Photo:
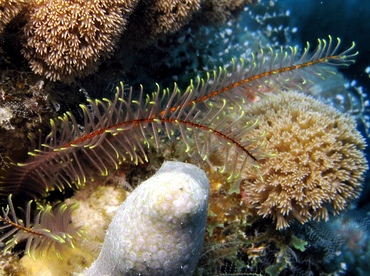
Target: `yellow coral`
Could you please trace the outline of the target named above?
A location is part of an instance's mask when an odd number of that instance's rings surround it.
[[[110,55],[117,41],[125,26],[128,17],[136,1],[132,0],[73,0],[69,1],[61,0],[33,0],[28,10],[28,21],[24,28],[23,48],[22,53],[29,62],[32,69],[35,73],[42,74],[52,80],[61,80],[72,81],[74,76],[84,76],[96,69],[98,60],[102,57]]]
[[[278,229],[289,226],[289,221],[294,218],[303,223],[312,220],[327,220],[329,209],[335,214],[347,207],[350,201],[358,197],[362,188],[363,175],[368,167],[363,151],[365,147],[365,140],[356,129],[356,122],[352,117],[344,114],[312,98],[295,92],[281,93],[263,99],[259,102],[248,107],[247,116],[254,120],[259,119],[259,126],[250,134],[256,137],[264,135],[266,141],[265,150],[275,155],[260,162],[260,170],[247,169],[243,187],[246,194],[245,199],[262,217],[273,217]]]

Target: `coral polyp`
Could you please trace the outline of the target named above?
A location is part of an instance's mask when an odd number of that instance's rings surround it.
[[[282,92],[263,98],[246,110],[246,117],[258,119],[259,123],[251,135],[256,137],[263,135],[265,142],[265,150],[273,155],[259,162],[259,170],[247,170],[243,185],[248,203],[263,217],[272,217],[278,229],[287,227],[293,218],[302,223],[312,220],[328,220],[330,211],[336,214],[348,208],[353,200],[357,198],[361,192],[364,175],[368,168],[368,164],[363,151],[366,145],[365,140],[356,127],[355,119],[334,109],[308,96],[294,92]]]
[[[109,57],[111,54],[120,36],[123,31],[135,1],[59,1],[40,0],[31,2],[27,13],[28,21],[23,29],[24,36],[22,53],[27,60],[29,60],[30,66],[35,73],[45,75],[48,79],[69,81],[73,80],[75,76],[83,76],[88,74],[95,70],[101,57]]]

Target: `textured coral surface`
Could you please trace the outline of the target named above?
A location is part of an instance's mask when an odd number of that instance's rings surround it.
[[[0,35],[11,21],[19,15],[19,19],[13,23],[20,29],[14,35],[16,40],[21,42],[22,46],[21,51],[33,72],[44,76],[52,81],[61,80],[65,82],[72,82],[77,77],[83,77],[94,72],[102,61],[112,56],[114,50],[120,47],[143,47],[154,40],[177,31],[193,20],[202,23],[222,23],[254,1],[232,1],[231,3],[206,0],[169,1],[165,0],[90,0],[86,1],[80,0],[65,1],[61,0],[16,0],[6,1],[0,0]]]
[[[0,0],[0,34],[1,34],[6,26],[11,20],[15,18],[24,7],[28,1],[26,0]]]
[[[273,155],[259,163],[260,170],[247,169],[244,187],[246,194],[246,200],[257,210],[258,214],[264,217],[272,217],[276,222],[276,227],[280,229],[288,226],[291,219],[295,218],[302,223],[311,220],[327,220],[329,216],[328,212],[332,210],[336,215],[339,211],[346,209],[352,200],[358,197],[362,188],[363,175],[368,166],[363,151],[365,147],[365,140],[357,129],[354,118],[344,114],[310,97],[293,92],[287,92],[274,95],[264,98],[259,102],[249,107],[246,114],[249,118],[258,119],[259,123],[253,135],[257,137],[262,135],[266,141],[265,151]]]
[[[28,11],[29,17],[24,29],[23,54],[29,61],[32,69],[35,73],[42,74],[51,80],[70,79],[77,75],[82,76],[87,74],[96,69],[96,64],[102,56],[109,56],[125,26],[129,14],[135,1],[126,1],[122,0],[110,1],[89,1],[75,0],[71,1],[55,0],[36,0],[31,3]]]

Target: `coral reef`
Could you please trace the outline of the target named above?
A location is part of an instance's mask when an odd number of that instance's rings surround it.
[[[177,31],[192,20],[201,22],[202,16],[193,16],[203,10],[201,4],[205,3],[207,14],[212,14],[220,23],[231,17],[230,11],[234,12],[255,1],[237,1],[230,6],[224,3],[220,5],[207,0],[171,1],[162,0],[158,1],[141,0],[89,1],[75,0],[71,1],[53,0],[33,0],[25,1],[21,0],[13,1],[6,3],[0,3],[0,7],[3,7],[0,19],[0,33],[18,13],[23,13],[19,21],[21,36],[16,35],[22,44],[22,54],[28,61],[33,72],[44,76],[52,81],[61,80],[65,82],[72,82],[77,77],[83,77],[95,71],[100,63],[112,55],[115,48],[121,45],[122,49],[141,47],[158,38]],[[224,13],[229,15],[220,17]]]
[[[97,258],[109,223],[127,193],[121,188],[138,183],[158,170],[165,159],[190,162],[205,170],[210,181],[210,198],[204,245],[196,273],[203,275],[301,275],[360,271],[368,271],[366,260],[369,251],[368,231],[359,220],[339,220],[337,216],[319,224],[327,226],[325,231],[315,226],[320,218],[320,209],[326,208],[329,214],[333,213],[335,197],[346,195],[337,205],[347,209],[362,190],[361,184],[366,164],[354,176],[347,172],[357,164],[343,161],[358,149],[358,158],[364,160],[360,142],[346,139],[355,132],[356,118],[361,131],[369,129],[368,98],[353,82],[345,86],[346,80],[334,66],[351,65],[356,54],[352,47],[341,53],[335,40],[319,40],[317,50],[311,53],[308,46],[301,54],[300,46],[292,47],[291,35],[298,35],[296,28],[288,29],[290,13],[276,10],[277,2],[273,0],[250,1],[244,0],[227,1],[201,0],[175,1],[131,0],[132,6],[121,23],[111,50],[100,49],[100,56],[95,52],[96,61],[89,64],[99,71],[86,77],[87,69],[63,75],[61,81],[77,81],[67,84],[48,80],[31,72],[24,57],[20,53],[27,41],[24,31],[27,25],[33,31],[39,29],[30,25],[30,12],[36,3],[50,4],[50,0],[0,1],[0,15],[3,33],[0,51],[0,65],[3,69],[0,78],[0,158],[1,162],[0,193],[8,224],[0,232],[8,240],[16,238],[9,230],[20,231],[18,227],[8,227],[11,220],[21,226],[22,210],[28,198],[33,198],[39,208],[60,200],[69,205],[77,201],[81,207],[71,214],[71,220],[61,213],[62,220],[78,228],[83,226],[86,236],[72,236],[76,248],[62,247],[62,260],[54,254],[34,260],[28,255],[41,257],[32,251],[25,252],[26,243],[21,243],[8,250],[1,260],[5,273],[18,275],[66,275],[83,272]],[[273,120],[264,125],[263,114],[248,116],[249,111],[276,95],[269,92],[296,89],[355,117],[348,120],[348,133],[339,127],[346,115],[334,111],[336,126],[328,123],[325,113],[320,121],[299,117],[295,127],[273,134],[260,131],[265,127],[277,130]],[[270,189],[266,166],[274,165],[288,157],[293,169],[280,172],[280,178],[291,179],[303,171],[327,169],[323,174],[312,174],[311,178],[326,180],[319,183],[328,189],[328,179],[337,177],[335,169],[345,167],[341,172],[353,181],[338,181],[326,195],[327,202],[310,201],[310,189],[300,189],[304,195],[298,205],[292,194],[284,198],[272,188],[273,199],[287,199],[280,204],[292,204],[292,211],[285,209],[276,203],[271,214],[258,214],[261,202],[252,202],[248,187],[258,183],[253,194],[268,195],[259,189]],[[326,144],[340,150],[334,153],[312,145],[337,131],[336,142]],[[310,137],[313,142],[295,133],[312,131],[308,122],[324,130]],[[11,214],[5,202],[9,193],[13,193],[15,215]],[[291,108],[284,105],[278,112],[263,112],[275,119],[280,113],[285,116]],[[118,173],[126,178],[119,183],[102,181]],[[328,157],[337,157],[332,168],[328,168],[330,160],[315,162],[327,153]],[[310,176],[294,180],[295,187],[304,186]],[[6,19],[1,15],[6,5],[15,12]],[[282,216],[287,227],[277,227],[276,212]],[[256,2],[257,6],[245,8],[241,18],[234,17],[244,6]],[[290,143],[294,137],[303,147],[295,146],[290,156]],[[147,14],[154,27],[144,30]],[[30,216],[29,229],[38,222]],[[77,41],[79,33],[66,33]],[[56,22],[63,29],[62,14]],[[81,1],[63,1],[75,6]],[[118,89],[115,97],[113,88],[124,81]],[[28,51],[37,53],[36,43]],[[280,156],[276,149],[287,148]],[[201,70],[210,72],[198,78]],[[299,150],[308,152],[306,160]],[[281,142],[278,146],[270,141],[275,139]],[[296,209],[306,203],[308,209]],[[172,9],[168,16],[161,11]],[[28,212],[37,215],[40,209]],[[182,21],[170,21],[178,16]],[[247,187],[245,180],[254,182]],[[301,129],[305,121],[308,128]],[[17,258],[23,256],[19,266]],[[360,209],[361,202],[354,201]]]
[[[53,106],[50,94],[51,87],[45,85],[45,82],[41,80],[35,75],[31,73],[11,71],[1,71],[0,80],[0,133],[1,137],[0,142],[0,167],[8,166],[9,161],[15,162],[22,160],[27,156],[28,149],[34,146],[34,138],[33,134],[45,129],[45,122],[56,116],[56,108]]]
[[[29,60],[30,66],[35,73],[41,74],[52,80],[60,80],[71,81],[76,76],[83,76],[88,74],[96,69],[98,61],[103,57],[108,57],[112,52],[125,26],[136,1],[125,0],[105,1],[90,1],[76,0],[72,1],[54,0],[33,0],[30,5],[27,12],[28,18],[27,22],[23,29],[24,36],[23,41],[23,48],[22,52],[25,58]]]
[[[235,62],[230,70],[222,69],[206,75],[205,79],[198,78],[182,93],[175,83],[173,90],[157,88],[156,92],[145,98],[143,87],[137,92],[131,87],[127,94],[122,83],[112,101],[106,99],[102,101],[88,99],[88,105],[80,105],[84,122],[82,128],[78,126],[76,117],[69,111],[55,121],[51,120],[51,131],[37,149],[28,154],[32,156],[27,163],[13,164],[9,169],[13,175],[0,181],[0,195],[12,193],[16,197],[34,197],[40,195],[45,196],[50,191],[56,189],[63,190],[66,185],[80,187],[89,179],[93,179],[98,174],[105,176],[112,170],[118,168],[121,163],[130,161],[135,164],[143,163],[149,161],[145,147],[159,148],[164,139],[177,139],[186,145],[185,153],[198,155],[203,159],[208,159],[218,146],[217,152],[222,162],[220,170],[229,172],[231,179],[239,176],[244,167],[265,156],[258,146],[262,139],[248,140],[248,134],[256,120],[243,116],[245,105],[256,100],[258,91],[249,88],[264,81],[264,85],[273,88],[280,87],[291,76],[298,82],[304,82],[303,73],[313,75],[327,71],[329,67],[318,66],[329,62],[339,66],[345,66],[354,60],[353,45],[341,53],[336,53],[341,42],[338,38],[336,45],[330,36],[328,42],[320,39],[312,60],[308,47],[304,50],[303,58],[296,58],[297,48],[292,48],[289,53],[282,50],[276,54],[270,49],[269,53],[256,58],[247,67],[242,59],[239,64]],[[140,94],[139,99],[135,100],[135,94]],[[291,54],[291,59],[283,58]],[[228,158],[235,159],[231,164]]]
[[[79,236],[75,236],[75,248],[65,247],[59,258],[54,254],[50,254],[47,258],[40,258],[34,259],[27,255],[23,256],[20,261],[20,265],[25,268],[28,276],[45,276],[49,275],[58,276],[70,275],[73,272],[81,272],[91,265],[98,256],[108,227],[119,207],[126,198],[127,192],[110,178],[103,181],[98,181],[94,183],[89,183],[89,188],[76,191],[72,198],[66,199],[65,204],[72,205],[78,204],[80,207],[71,214],[71,221],[74,226],[83,228],[84,235]]]
[[[315,123],[313,114],[320,114],[320,124],[314,124],[314,129],[321,127],[322,131],[313,135],[325,136],[327,132],[341,140],[332,142],[329,146],[338,146],[339,142],[347,142],[342,146],[349,152],[337,150],[343,154],[352,154],[351,143],[359,147],[354,149],[361,160],[364,143],[359,133],[354,131],[355,121],[349,117],[343,116],[322,104],[320,112],[314,109],[315,104],[303,97],[293,100],[287,96],[286,104],[279,103],[279,97],[269,92],[280,88],[295,87],[291,80],[297,83],[308,83],[307,79],[312,80],[317,74],[330,71],[333,67],[321,65],[331,64],[344,66],[350,64],[356,54],[352,46],[338,54],[339,38],[336,44],[330,36],[328,41],[319,39],[317,50],[310,55],[308,46],[303,53],[303,57],[297,56],[297,48],[291,48],[289,52],[281,51],[276,53],[271,49],[257,57],[252,55],[252,62],[245,67],[244,61],[232,62],[232,69],[221,68],[217,71],[207,74],[204,79],[196,78],[183,93],[175,84],[172,90],[158,88],[152,95],[144,97],[144,89],[140,89],[140,98],[134,99],[134,89],[125,90],[123,84],[117,88],[116,96],[111,100],[88,100],[88,105],[81,105],[84,125],[80,125],[72,113],[68,112],[57,121],[51,120],[51,131],[39,148],[29,153],[33,157],[26,163],[12,164],[12,176],[1,180],[1,193],[5,195],[11,193],[20,200],[26,197],[46,197],[55,187],[62,191],[68,186],[82,187],[99,174],[106,176],[126,162],[137,164],[149,161],[150,147],[160,149],[163,145],[167,146],[171,141],[180,144],[185,154],[191,154],[191,161],[197,158],[211,162],[218,160],[211,169],[228,175],[228,180],[238,180],[231,186],[223,185],[225,178],[214,177],[216,189],[215,196],[221,196],[220,200],[213,201],[211,211],[216,213],[217,219],[211,219],[207,229],[213,241],[220,242],[232,242],[232,237],[244,252],[254,252],[258,249],[249,246],[242,234],[246,227],[246,219],[240,217],[253,215],[253,210],[241,207],[243,203],[257,204],[251,197],[245,188],[240,191],[238,177],[245,176],[261,181],[260,175],[265,172],[269,173],[270,160],[277,160],[278,153],[269,147],[269,143],[261,143],[268,135],[260,135],[264,132],[271,134],[277,132],[270,121],[264,124],[263,118],[266,114],[278,116],[280,112],[284,122],[278,126],[287,127],[286,134],[273,138],[270,145],[282,138],[286,139],[302,128],[310,133],[310,123]],[[337,184],[341,192],[333,191],[332,196],[342,193],[350,200],[357,196],[361,188],[359,182],[366,167],[365,161],[362,168],[347,167],[340,163],[326,174],[333,178],[339,169],[346,168],[352,174],[343,185]],[[269,263],[271,270],[287,266],[290,249],[285,246],[275,250],[273,244],[261,243],[261,247],[280,252],[279,262],[276,267]],[[289,128],[287,112],[294,110],[312,116],[308,118],[294,114],[290,117],[298,120],[298,126]],[[311,135],[304,140],[299,132],[297,147],[291,150],[285,146],[287,154],[301,153],[296,149],[303,145],[310,144]],[[317,168],[314,163],[320,156],[313,154],[305,160],[313,168]],[[334,208],[343,209],[345,204],[333,198]],[[225,210],[217,202],[226,204],[231,214],[217,215]],[[315,212],[321,205],[318,203],[307,211]],[[278,236],[278,232],[269,232],[263,237]],[[261,108],[260,104],[269,107],[270,114]],[[306,109],[301,108],[303,103],[309,103]],[[276,237],[277,241],[283,244],[282,238]],[[266,102],[269,98],[272,103],[270,107]],[[303,203],[312,204],[304,198]],[[348,133],[338,131],[344,128]],[[261,113],[254,114],[255,109]],[[328,118],[323,120],[325,113]],[[233,194],[228,198],[223,196]]]
[[[363,137],[356,129],[356,124],[354,118],[344,114],[310,97],[293,92],[287,92],[269,96],[249,107],[246,111],[246,117],[258,119],[259,123],[254,132],[253,137],[263,136],[265,140],[265,150],[273,155],[271,157],[259,162],[259,170],[247,169],[243,187],[246,194],[245,199],[262,217],[272,217],[276,223],[276,228],[280,229],[288,226],[290,220],[294,218],[303,223],[312,220],[328,220],[330,211],[336,214],[348,207],[352,200],[356,199],[361,192],[364,173],[368,167],[363,151],[366,145]]]

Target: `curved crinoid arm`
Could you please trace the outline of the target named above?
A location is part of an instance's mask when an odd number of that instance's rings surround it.
[[[22,242],[26,242],[25,253],[34,258],[52,250],[59,256],[64,245],[68,245],[74,248],[74,237],[82,234],[82,229],[74,227],[70,222],[71,214],[78,206],[77,204],[72,205],[58,204],[53,207],[49,205],[43,206],[39,206],[33,219],[31,217],[31,207],[33,200],[29,201],[24,212],[24,220],[18,218],[12,202],[11,194],[8,198],[8,205],[2,209],[2,213],[0,216],[0,234],[1,232],[0,241],[4,246],[0,250],[4,253],[12,249],[13,247]]]
[[[232,60],[230,68],[220,67],[218,71],[207,73],[204,79],[198,78],[194,84],[197,95],[193,102],[204,102],[209,99],[213,99],[219,97],[225,97],[238,102],[241,97],[248,99],[253,102],[259,94],[290,88],[298,89],[302,90],[313,84],[317,78],[324,79],[326,74],[335,74],[333,67],[345,67],[355,62],[355,58],[358,53],[355,49],[355,43],[345,50],[340,51],[341,45],[341,41],[338,37],[335,41],[330,35],[327,40],[323,39],[319,39],[315,50],[311,52],[312,48],[308,41],[302,53],[300,53],[298,47],[294,47],[275,49],[271,48],[265,49],[261,49],[257,54],[253,54],[249,60]]]
[[[84,184],[88,179],[92,179],[96,174],[107,175],[110,168],[117,167],[125,159],[135,163],[143,162],[146,158],[145,152],[140,142],[125,136],[118,142],[121,146],[113,146],[111,141],[117,141],[115,136],[118,131],[123,131],[132,128],[133,124],[129,122],[137,116],[133,111],[132,107],[119,100],[119,95],[124,92],[120,90],[112,102],[106,99],[100,100],[89,100],[89,106],[81,105],[84,123],[80,125],[70,111],[55,120],[51,120],[51,131],[39,148],[29,153],[31,157],[28,162],[15,164],[11,167],[11,177],[2,180],[0,192],[5,195],[11,193],[15,196],[21,193],[29,197],[36,197],[56,188],[62,191],[66,185],[78,187]],[[117,123],[128,120],[127,124],[123,125],[117,130]]]
[[[240,137],[244,136],[251,126],[242,116],[241,105],[229,105],[225,99],[220,103],[215,102],[187,107],[187,103],[194,99],[193,87],[189,87],[184,93],[180,92],[176,85],[172,92],[168,89],[162,90],[158,87],[157,91],[150,96],[144,97],[142,88],[138,99],[133,99],[133,89],[125,98],[123,84],[117,91],[115,98],[111,101],[107,99],[99,100],[89,100],[90,106],[81,105],[84,119],[84,123],[82,127],[78,125],[73,115],[70,112],[59,118],[61,126],[57,127],[57,122],[51,121],[52,130],[45,140],[40,149],[30,153],[32,159],[26,163],[19,163],[14,169],[12,178],[2,182],[2,193],[26,194],[34,197],[55,188],[63,190],[65,185],[74,185],[79,187],[98,173],[105,175],[125,161],[131,162],[135,164],[148,161],[146,152],[148,147],[158,148],[168,139],[175,138],[185,143],[188,152],[196,151],[203,159],[207,159],[209,155],[215,148],[221,146],[226,156],[232,156],[237,159],[243,159],[237,164],[246,164],[246,159],[251,160],[258,158],[255,147],[248,148],[252,143],[239,142]],[[236,168],[229,165],[226,157],[223,167],[233,175],[238,174],[242,166]]]
[[[32,157],[28,162],[14,165],[11,172],[12,176],[0,181],[0,193],[4,195],[24,193],[32,197],[46,193],[55,187],[62,191],[66,185],[80,187],[89,179],[93,179],[97,174],[107,175],[111,169],[117,168],[124,160],[136,164],[147,161],[147,148],[151,146],[158,148],[169,138],[176,138],[185,143],[188,152],[195,151],[205,160],[217,149],[223,153],[223,168],[236,177],[248,161],[260,158],[258,142],[248,140],[248,131],[255,122],[246,122],[243,113],[246,105],[252,101],[259,93],[266,92],[292,85],[299,88],[303,84],[310,84],[309,80],[325,71],[331,71],[330,66],[320,67],[319,64],[349,65],[356,54],[353,50],[353,46],[337,55],[340,39],[335,45],[330,36],[328,42],[321,39],[314,54],[309,54],[309,46],[299,58],[296,47],[287,52],[282,50],[276,54],[272,53],[254,56],[247,67],[234,63],[232,70],[222,69],[217,73],[207,74],[205,79],[198,78],[195,82],[191,82],[187,89],[182,92],[175,84],[173,89],[159,89],[150,95],[145,95],[142,87],[139,92],[139,97],[135,99],[132,87],[125,97],[123,86],[117,88],[117,92],[114,100],[89,100],[89,106],[81,105],[84,122],[80,125],[69,111],[57,121],[51,120],[51,131],[40,148],[30,153]],[[236,158],[237,162],[228,162]]]

